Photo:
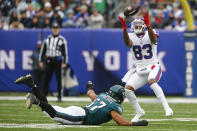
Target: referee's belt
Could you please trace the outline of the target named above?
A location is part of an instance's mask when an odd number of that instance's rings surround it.
[[[47,55],[46,59],[51,60],[55,60],[59,61],[62,60],[62,56],[49,57]]]

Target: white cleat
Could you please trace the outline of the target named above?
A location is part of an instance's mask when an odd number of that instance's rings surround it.
[[[140,111],[136,113],[135,117],[130,121],[132,122],[138,122],[141,117],[145,115],[145,112],[142,108]]]
[[[170,107],[167,111],[166,109],[166,117],[174,116],[173,115],[173,111]]]

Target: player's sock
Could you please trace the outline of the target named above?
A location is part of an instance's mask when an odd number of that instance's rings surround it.
[[[167,102],[164,94],[160,86],[156,83],[155,83],[150,86],[154,92],[158,99],[159,99],[163,106],[165,111],[169,110],[170,108]]]
[[[125,89],[126,95],[126,96],[131,104],[133,105],[133,107],[136,111],[136,113],[142,110],[140,106],[134,93],[134,91],[127,89]]]
[[[41,101],[43,101],[47,103],[48,103],[48,102],[45,95],[43,95],[41,91],[36,87],[38,86],[35,86],[31,88],[32,90],[32,92],[36,97],[38,99]]]
[[[49,104],[45,102],[41,101],[40,102],[38,105],[40,108],[41,106],[42,111],[44,111],[52,118],[54,118],[56,114],[56,110]]]

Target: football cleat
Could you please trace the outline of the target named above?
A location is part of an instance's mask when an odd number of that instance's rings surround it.
[[[17,84],[24,84],[32,88],[35,87],[36,87],[36,86],[33,80],[31,75],[29,74],[25,75],[27,76],[22,76],[17,79],[14,83]]]
[[[27,97],[26,104],[26,108],[29,109],[31,108],[32,104],[38,104],[39,102],[39,101],[33,94],[29,93],[25,96]]]
[[[174,116],[173,115],[173,111],[170,107],[166,112],[166,117]]]
[[[132,122],[132,126],[147,126],[148,125],[148,121],[146,120],[142,120],[137,122]]]
[[[135,116],[131,121],[134,122],[138,122],[141,117],[145,115],[145,112],[142,108],[141,110],[137,112]]]
[[[87,91],[88,90],[90,90],[94,89],[94,83],[93,85],[92,81],[88,81],[86,84]]]

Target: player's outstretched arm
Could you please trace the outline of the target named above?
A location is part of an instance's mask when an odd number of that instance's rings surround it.
[[[149,13],[148,10],[144,17],[144,21],[146,25],[148,31],[149,37],[150,39],[153,44],[157,43],[157,37],[156,37],[154,32],[151,26],[150,25],[149,17]]]
[[[113,119],[118,125],[123,126],[131,126],[132,125],[131,121],[129,121],[123,118],[120,114],[115,111],[111,111],[111,115]]]
[[[143,120],[136,122],[132,122],[127,120],[123,118],[120,114],[113,110],[113,111],[110,112],[113,119],[119,126],[147,126],[148,125],[148,121],[147,120]]]
[[[97,96],[94,91],[93,88],[94,90],[94,84],[90,81],[89,80],[86,84],[87,92],[88,97],[93,101],[95,100]]]
[[[123,36],[124,42],[127,46],[131,48],[133,44],[129,37],[127,30],[127,26],[124,18],[119,16],[118,17],[121,22],[123,26],[122,29],[123,27]]]

